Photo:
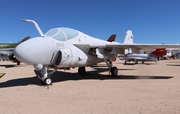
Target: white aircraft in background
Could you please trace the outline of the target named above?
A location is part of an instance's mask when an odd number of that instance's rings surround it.
[[[127,62],[129,62],[134,61],[136,65],[137,63],[138,65],[138,61],[140,61],[144,64],[145,61],[153,61],[157,62],[158,60],[157,56],[156,56],[152,54],[139,54],[129,53],[125,55],[124,60],[125,58],[125,63],[123,64],[127,64]]]
[[[172,59],[170,58],[175,59],[179,58],[180,49],[178,48],[167,48],[167,54],[164,56],[162,57],[165,59]]]
[[[13,50],[14,52],[14,48],[0,48],[0,60],[5,61],[11,61],[17,63],[17,65],[20,65],[21,62],[19,60],[18,61],[14,55]],[[22,39],[19,43],[14,43],[13,44],[18,45],[19,44],[29,39],[30,37],[31,36],[26,36],[26,37]],[[7,46],[13,43],[10,43],[6,43]],[[1,47],[3,47],[2,45]]]
[[[0,59],[3,61],[10,61],[18,63],[16,64],[19,65],[20,65],[20,61],[18,61],[15,57],[13,53],[14,48],[7,48],[3,49],[0,49]]]
[[[134,49],[130,47],[129,49],[125,49],[125,54],[123,58],[121,58],[121,60],[125,60],[125,63],[123,64],[127,64],[127,62],[131,62],[132,61],[136,63],[134,64],[138,64],[138,61],[141,61],[143,63],[146,61],[153,61],[157,62],[158,59],[155,55],[151,54],[140,54],[140,49],[135,49],[134,47]],[[126,35],[124,40],[124,44],[133,44],[133,38],[134,38],[131,30],[127,30]]]
[[[28,19],[22,21],[27,22],[32,22],[35,26],[39,32],[40,36],[30,39],[20,44],[14,49],[14,53],[17,59],[23,62],[34,66],[35,70],[40,72],[36,72],[42,83],[48,85],[52,83],[51,76],[57,69],[68,69],[78,67],[78,72],[81,76],[82,75],[86,73],[85,67],[95,65],[101,62],[105,62],[106,63],[108,68],[111,75],[112,76],[116,76],[118,75],[118,71],[117,67],[113,66],[111,61],[112,59],[117,57],[118,54],[124,54],[124,49],[135,48],[141,49],[142,48],[168,48],[166,47],[180,48],[180,45],[174,45],[150,44],[121,44],[117,42],[112,42],[106,41],[92,37],[79,31],[74,29],[61,27],[62,28],[56,28],[50,29],[47,33],[43,34],[43,33],[36,22],[32,20],[26,20]],[[47,70],[50,68],[54,68],[54,71],[49,72],[51,71]]]
[[[174,59],[180,59],[180,52],[179,52],[174,55]]]
[[[144,51],[147,53],[151,53],[155,55],[154,52],[158,55],[159,59],[172,59],[170,58],[174,59],[176,58],[174,58],[176,54],[180,52],[180,48],[165,48],[167,49],[163,48],[165,49],[155,49],[157,50],[153,52],[153,50],[152,49],[146,50]]]

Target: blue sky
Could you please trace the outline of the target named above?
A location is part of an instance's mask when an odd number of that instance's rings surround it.
[[[0,42],[17,42],[26,36],[34,37],[39,36],[37,31],[32,23],[25,23],[20,20],[23,19],[32,19],[36,21],[39,25],[44,33],[50,29],[56,27],[68,27],[76,29],[89,35],[98,38],[106,40],[111,34],[117,34],[116,41],[121,43],[124,41],[125,31],[129,29],[133,31],[134,39],[134,43],[164,43],[169,44],[176,43],[180,43],[180,0],[0,0]]]

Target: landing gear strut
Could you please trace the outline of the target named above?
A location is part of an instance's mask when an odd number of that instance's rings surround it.
[[[41,81],[42,84],[45,85],[51,85],[52,84],[51,75],[57,70],[51,71],[49,71],[47,67],[45,67],[45,66],[41,69],[40,74],[38,74],[36,73],[38,77]]]
[[[117,67],[113,67],[112,62],[110,61],[105,60],[106,63],[109,69],[109,74],[114,77],[118,75],[118,71]]]

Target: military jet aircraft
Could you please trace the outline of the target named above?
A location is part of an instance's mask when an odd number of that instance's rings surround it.
[[[144,64],[145,61],[153,61],[157,62],[158,61],[158,57],[152,54],[139,54],[129,53],[125,55],[124,60],[125,58],[125,63],[123,64],[127,64],[127,62],[129,62],[134,61],[136,65],[137,63],[138,65],[138,61],[140,61]]]
[[[117,67],[113,66],[111,59],[112,61],[112,59],[117,57],[118,54],[124,54],[124,49],[135,48],[141,49],[142,48],[165,48],[167,47],[180,48],[180,45],[174,45],[168,44],[170,45],[154,44],[121,44],[117,42],[111,42],[92,37],[77,30],[69,28],[62,27],[58,28],[53,28],[51,29],[46,33],[44,35],[37,23],[33,20],[24,19],[23,21],[26,22],[32,22],[35,26],[40,35],[40,36],[33,38],[30,39],[20,44],[14,49],[14,53],[17,59],[23,62],[34,66],[36,73],[40,79],[42,83],[48,85],[52,83],[51,76],[57,69],[68,69],[78,67],[78,73],[83,76],[86,72],[86,71],[85,67],[95,65],[101,62],[105,62],[106,63],[109,70],[111,76],[116,76],[118,75],[118,71]],[[54,68],[54,71],[49,71],[49,68]]]
[[[19,64],[20,66],[20,61],[18,61],[15,57],[13,53],[14,48],[6,48],[4,49],[0,49],[0,59],[4,61],[4,60],[9,61],[16,62],[18,66]]]
[[[175,56],[174,56],[179,50],[180,52],[180,49],[178,48],[158,48],[154,50],[155,49],[149,48],[145,49],[145,48],[141,50],[138,48],[128,48],[130,49],[125,49],[125,55],[120,55],[118,56],[120,60],[125,60],[125,64],[124,62],[125,65],[127,62],[134,61],[136,65],[140,60],[143,64],[146,61],[156,61],[156,59],[166,59],[173,58],[173,60]],[[134,44],[133,41],[133,36],[132,32],[133,31],[129,30],[126,32],[126,36],[124,40],[124,44]],[[130,37],[128,36],[132,36],[132,37]],[[144,53],[144,54],[142,53],[143,51]]]

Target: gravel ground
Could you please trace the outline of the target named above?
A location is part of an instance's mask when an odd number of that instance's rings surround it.
[[[100,67],[86,67],[87,75],[78,75],[77,68],[65,71],[58,71],[53,74],[52,78],[53,84],[49,86],[42,86],[39,80],[34,74],[33,67],[25,64],[18,66],[14,63],[8,62],[0,62],[0,73],[7,73],[2,77],[0,79],[0,114],[61,114],[122,114],[180,114],[180,60],[162,60],[156,63],[150,62],[143,64],[139,64],[135,65],[131,63],[127,65],[123,65],[123,61],[117,60],[113,65],[118,67],[119,71],[119,77],[111,77],[107,71],[106,63],[99,64]]]

